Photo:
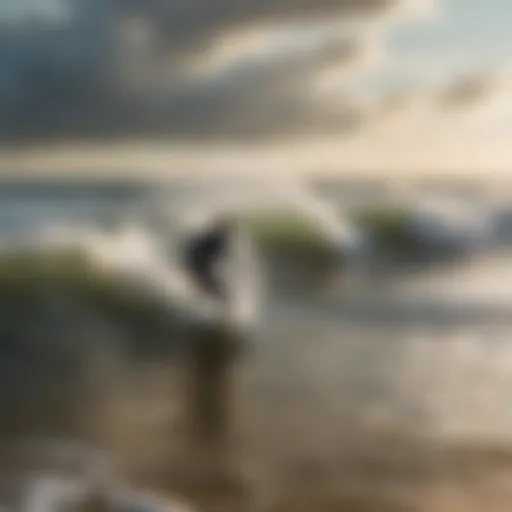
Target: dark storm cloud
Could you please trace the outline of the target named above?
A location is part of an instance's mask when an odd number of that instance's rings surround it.
[[[354,125],[355,111],[344,105],[330,105],[328,111],[314,100],[309,90],[309,79],[325,66],[357,58],[358,49],[352,41],[337,38],[317,45],[307,53],[303,51],[269,58],[250,60],[205,77],[183,77],[158,96],[151,95],[134,103],[131,108],[138,111],[134,118],[145,118],[147,131],[162,125],[162,120],[169,120],[166,130],[176,136],[210,138],[225,137],[234,139],[293,134],[320,130],[324,124],[325,129],[344,129]]]
[[[128,0],[119,4],[125,9],[145,16],[154,22],[155,29],[161,36],[162,41],[166,42],[171,51],[179,53],[192,49],[202,48],[210,43],[211,39],[230,31],[239,31],[251,26],[268,24],[325,20],[331,20],[337,17],[344,18],[350,16],[374,15],[398,5],[401,0]]]
[[[186,138],[249,138],[357,128],[362,116],[348,103],[324,108],[312,100],[308,88],[311,77],[325,67],[357,59],[362,47],[360,40],[332,36],[309,47],[249,59],[206,75],[192,74],[184,65],[214,46],[222,37],[256,27],[280,23],[343,20],[350,16],[375,16],[395,6],[400,0],[99,0],[73,0],[74,15],[67,26],[55,27],[25,26],[0,28],[0,134],[9,139],[86,136],[165,135]],[[145,20],[151,32],[153,44],[145,58],[160,67],[166,66],[168,79],[163,86],[160,74],[145,76],[146,89],[128,92],[118,71],[119,49],[118,30],[127,17],[138,17]]]

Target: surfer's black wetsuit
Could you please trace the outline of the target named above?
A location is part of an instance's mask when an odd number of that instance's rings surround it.
[[[225,285],[216,273],[215,265],[226,255],[228,248],[231,231],[231,227],[228,222],[224,221],[216,224],[205,232],[199,234],[194,236],[185,242],[184,253],[184,264],[186,269],[192,277],[199,288],[204,292],[215,298],[225,300],[227,293]]]

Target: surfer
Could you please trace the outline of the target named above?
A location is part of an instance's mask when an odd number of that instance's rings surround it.
[[[233,220],[226,216],[222,216],[200,233],[192,235],[184,244],[183,258],[185,268],[197,287],[203,292],[215,299],[224,301],[227,300],[227,288],[225,283],[219,273],[218,265],[228,254],[230,242],[234,227]]]

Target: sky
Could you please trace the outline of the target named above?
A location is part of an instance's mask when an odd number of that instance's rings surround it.
[[[340,144],[331,141],[318,142],[319,150],[323,145],[326,159],[340,159],[348,167],[367,169],[382,167],[396,170],[404,175],[416,172],[472,174],[488,173],[494,176],[507,176],[512,173],[512,95],[510,70],[512,62],[512,32],[509,27],[512,16],[512,2],[505,0],[443,0],[437,5],[435,14],[404,22],[394,27],[381,42],[385,55],[380,64],[360,78],[359,87],[374,94],[398,90],[412,91],[413,103],[386,122]],[[489,88],[475,104],[471,103],[456,111],[431,108],[427,100],[436,90],[467,76],[489,81]]]
[[[146,164],[157,169],[238,169],[332,174],[361,173],[388,173],[406,176],[417,173],[508,176],[512,168],[512,34],[512,1],[504,0],[396,0],[397,8],[389,7],[389,0],[365,0],[357,3],[339,0],[257,2],[252,0],[240,0],[240,10],[228,13],[206,7],[225,5],[220,1],[190,0],[181,20],[175,0],[170,0],[174,15],[165,20],[141,0],[143,20],[151,20],[148,41],[156,34],[165,46],[164,59],[144,46],[140,23],[129,27],[133,36],[127,66],[132,75],[130,104],[141,107],[133,115],[136,123],[140,112],[163,112],[158,118],[168,138],[162,143],[108,145],[81,141],[79,150],[70,153],[70,144],[61,150],[4,151],[0,159],[1,168],[13,167],[13,159],[52,168],[70,166],[75,153],[82,166],[95,166],[94,162],[108,161],[113,169]],[[32,6],[54,13],[59,4],[57,0],[0,0],[0,13],[29,12]],[[165,27],[157,34],[155,18]]]
[[[436,15],[430,22],[416,23],[406,23],[392,31],[385,44],[389,53],[390,65],[394,62],[403,63],[403,74],[409,73],[411,78],[427,80],[452,73],[459,70],[484,70],[490,66],[509,65],[512,55],[512,33],[509,28],[512,17],[512,4],[507,0],[442,0],[439,4]],[[387,73],[397,73],[397,68],[391,65]]]
[[[0,0],[0,16],[12,20],[16,20],[25,16],[29,16],[34,14],[52,18],[56,16],[58,17],[65,12],[65,0]]]

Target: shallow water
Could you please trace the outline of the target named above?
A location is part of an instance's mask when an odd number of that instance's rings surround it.
[[[402,478],[420,458],[428,469],[443,473],[443,459],[419,447],[432,445],[498,446],[505,452],[512,446],[512,295],[508,281],[512,266],[507,251],[444,268],[390,279],[365,276],[344,277],[324,293],[268,297],[253,348],[236,371],[237,439],[245,458],[264,473],[274,475],[276,480],[309,475],[342,474],[355,458],[387,459],[387,473],[392,473],[393,464],[402,467]],[[128,467],[137,473],[157,473],[179,457],[183,428],[179,419],[183,411],[183,368],[174,361],[125,361],[121,354],[106,350],[90,361],[96,387],[88,383],[80,400],[70,408],[81,413],[68,425],[56,418],[51,426],[40,423],[50,404],[33,402],[30,397],[47,397],[74,379],[69,373],[57,378],[53,370],[44,370],[45,358],[4,362],[2,394],[12,389],[13,407],[31,410],[33,423],[19,430],[31,436],[46,432],[81,435],[115,449]],[[32,189],[16,193],[4,189],[0,202],[4,242],[21,232],[36,232],[55,223],[87,223],[104,217],[131,218],[146,212],[153,198],[145,187],[100,194],[97,187],[87,191],[80,187],[61,191]],[[31,384],[50,381],[48,393],[40,395],[30,388]],[[403,460],[395,440],[404,448]],[[443,510],[439,503],[428,510]]]

